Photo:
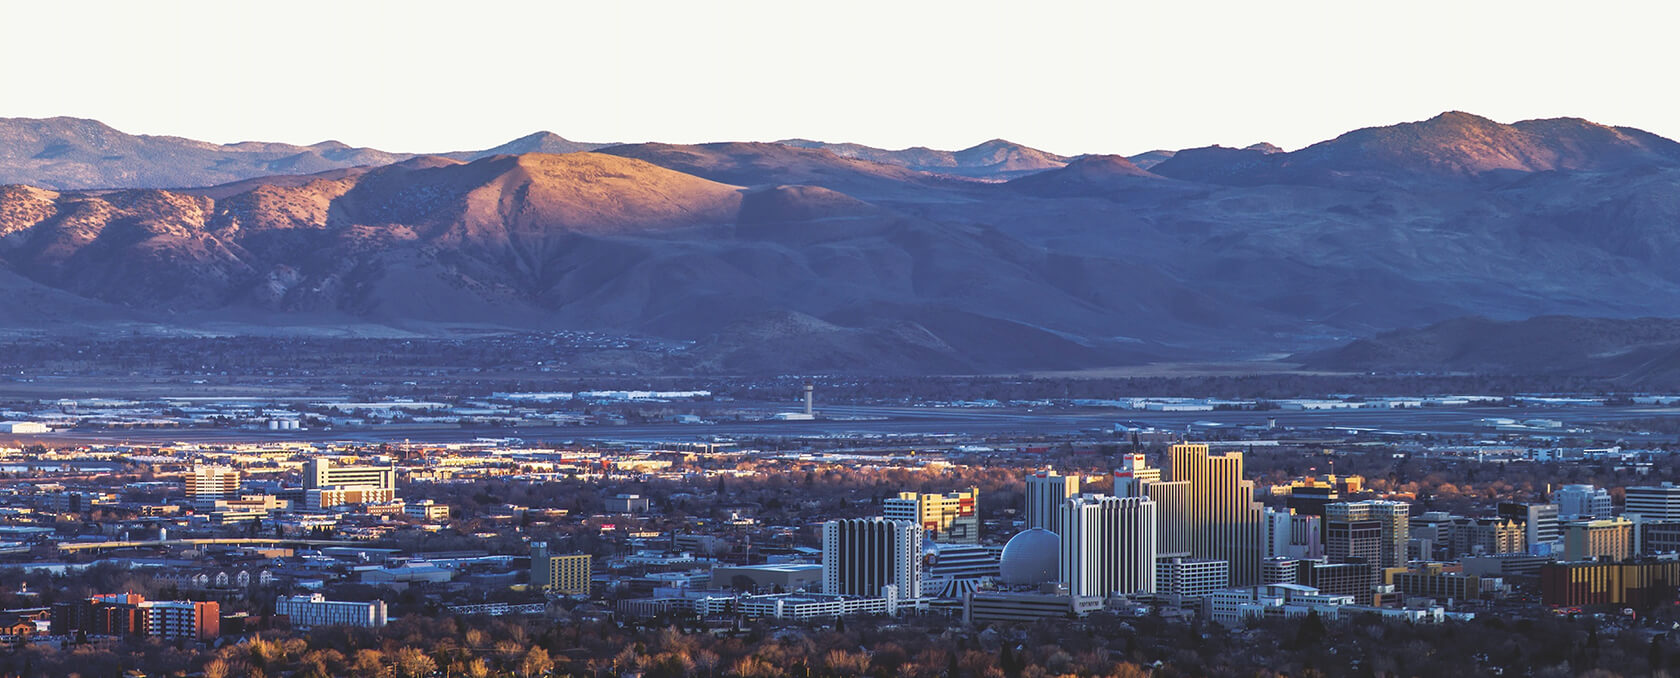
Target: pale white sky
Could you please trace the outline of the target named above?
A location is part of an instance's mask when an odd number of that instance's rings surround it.
[[[425,152],[485,148],[543,128],[576,140],[693,142],[803,137],[890,147],[962,148],[997,136],[1064,154],[1272,142],[1293,149],[1358,127],[1421,119],[1454,108],[1504,121],[1569,115],[1680,137],[1680,99],[1673,87],[1675,2],[1239,2],[870,1],[840,2],[397,2],[217,2],[73,2],[8,3],[0,24],[0,63],[7,65],[0,117],[93,117],[128,132],[177,135],[219,142],[255,140],[307,143],[330,139],[396,151]]]

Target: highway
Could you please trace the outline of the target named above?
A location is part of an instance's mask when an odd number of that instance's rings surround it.
[[[367,546],[366,542],[349,541],[273,538],[205,538],[201,539],[185,539],[129,541],[83,542],[59,543],[58,548],[65,552],[170,546],[227,545],[294,545],[317,546]]]
[[[660,423],[613,426],[512,428],[457,428],[433,426],[388,426],[371,429],[279,432],[236,429],[174,429],[79,431],[16,437],[19,442],[163,445],[175,442],[204,444],[282,442],[326,442],[439,444],[469,442],[481,438],[518,438],[526,441],[675,442],[730,438],[783,437],[848,437],[957,434],[966,436],[1071,434],[1128,423],[1175,431],[1209,423],[1235,427],[1263,425],[1272,417],[1280,428],[1313,431],[1335,428],[1375,429],[1407,434],[1451,434],[1496,433],[1482,422],[1488,418],[1561,420],[1567,428],[1592,428],[1592,423],[1680,416],[1680,408],[1649,406],[1612,407],[1579,405],[1503,407],[1452,407],[1397,409],[1158,412],[1105,409],[1064,409],[948,408],[862,405],[821,407],[816,421],[726,421],[713,424]],[[1535,434],[1566,433],[1536,429]],[[767,404],[765,412],[776,412],[777,406]]]

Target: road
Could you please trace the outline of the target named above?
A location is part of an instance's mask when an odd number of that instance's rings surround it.
[[[14,437],[17,442],[163,445],[174,442],[198,443],[327,442],[442,444],[468,442],[481,438],[518,438],[528,441],[673,442],[729,438],[776,437],[841,437],[958,434],[967,436],[1068,434],[1130,422],[1174,431],[1209,422],[1232,427],[1262,425],[1271,417],[1281,428],[1318,431],[1331,427],[1373,429],[1403,433],[1456,434],[1495,433],[1481,422],[1489,418],[1561,420],[1569,427],[1588,427],[1589,423],[1680,416],[1680,408],[1647,406],[1617,407],[1567,405],[1546,407],[1451,407],[1390,410],[1155,412],[1102,409],[1058,410],[950,408],[891,406],[829,406],[820,409],[818,421],[766,421],[695,424],[660,423],[617,426],[510,428],[452,428],[432,426],[394,426],[357,430],[278,432],[234,429],[180,429],[81,431]]]

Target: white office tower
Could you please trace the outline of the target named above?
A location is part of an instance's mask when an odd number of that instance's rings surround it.
[[[1143,486],[1148,483],[1160,481],[1161,477],[1161,469],[1148,467],[1145,455],[1136,453],[1121,455],[1119,467],[1113,471],[1113,497],[1132,497],[1143,496]]]
[[[1025,492],[1026,504],[1026,529],[1041,528],[1060,534],[1060,507],[1071,497],[1079,494],[1079,476],[1062,476],[1051,470],[1042,470],[1027,476]]]
[[[1098,495],[1087,495],[1067,500],[1062,509],[1062,520],[1066,532],[1061,538],[1060,578],[1075,596],[1107,596],[1117,594],[1151,593],[1155,591],[1158,516],[1155,503],[1146,497],[1113,497]]]
[[[238,471],[229,468],[217,466],[194,466],[191,472],[184,476],[184,488],[186,496],[197,505],[210,505],[219,500],[238,499],[240,475]]]
[[[1612,516],[1612,500],[1607,490],[1587,484],[1566,485],[1553,493],[1552,502],[1558,505],[1560,519],[1569,520],[1587,518],[1608,518]]]
[[[823,530],[823,561],[824,593],[870,597],[889,597],[896,601],[888,607],[896,610],[898,602],[918,599],[922,596],[923,531],[920,526],[908,521],[894,521],[881,518],[860,518],[827,521]]]
[[[1664,482],[1656,486],[1629,487],[1625,489],[1625,514],[1637,515],[1640,520],[1648,522],[1663,521],[1680,521],[1680,487],[1670,482]]]
[[[1277,510],[1269,508],[1265,510],[1266,538],[1266,558],[1285,557],[1295,559],[1311,559],[1324,557],[1324,545],[1321,537],[1322,519],[1318,516],[1295,514],[1292,509]],[[1266,581],[1265,583],[1281,583]]]
[[[1264,507],[1253,500],[1254,483],[1242,477],[1243,461],[1240,453],[1234,451],[1213,457],[1206,444],[1175,444],[1170,449],[1170,464],[1162,481],[1143,483],[1143,491],[1157,506],[1159,543],[1157,549],[1160,556],[1223,560],[1229,563],[1232,586],[1250,586],[1259,582],[1261,562],[1266,554]]]

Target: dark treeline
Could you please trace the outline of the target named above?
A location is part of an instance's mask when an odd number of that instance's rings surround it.
[[[419,676],[585,676],[640,675],[652,678],[739,676],[746,678],[868,676],[1015,678],[1062,676],[1271,678],[1277,676],[1464,676],[1527,675],[1549,678],[1586,675],[1601,677],[1665,675],[1680,663],[1672,641],[1664,635],[1602,628],[1591,618],[1485,619],[1429,626],[1383,621],[1371,617],[1329,623],[1314,616],[1253,622],[1229,629],[1214,623],[1176,623],[1157,616],[1124,619],[1105,614],[1026,625],[964,626],[944,617],[854,618],[831,622],[773,626],[764,621],[691,619],[593,621],[565,609],[549,620],[405,617],[382,629],[325,628],[309,633],[274,631],[205,651],[153,640],[132,640],[110,646],[32,646],[0,656],[0,676],[117,677],[130,668],[158,676],[202,675],[208,678],[294,676],[299,678]]]

